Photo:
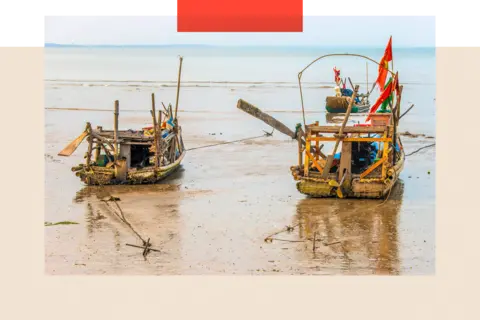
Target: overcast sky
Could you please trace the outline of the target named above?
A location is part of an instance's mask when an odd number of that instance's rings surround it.
[[[353,17],[304,17],[303,33],[176,33],[176,17],[91,17],[46,17],[45,24],[45,42],[63,44],[116,45],[149,45],[182,44],[233,45],[254,45],[331,46],[367,46],[384,47],[390,35],[393,35],[393,44],[397,47],[435,47],[435,17],[367,17],[363,16]]]

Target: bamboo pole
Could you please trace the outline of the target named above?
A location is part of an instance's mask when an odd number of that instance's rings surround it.
[[[359,87],[360,86],[356,85],[350,102],[341,127],[340,128],[338,135],[332,154],[327,157],[327,161],[324,168],[322,175],[322,178],[326,178],[328,175],[336,152],[343,135],[343,131],[345,127],[352,109],[353,103],[357,94]]]
[[[87,123],[87,130],[89,134],[87,139],[88,143],[88,150],[86,156],[86,168],[89,169],[91,160],[93,143],[93,138],[91,132],[92,132],[91,125],[90,123]]]
[[[162,112],[160,109],[158,112],[158,132],[159,132],[158,136],[158,140],[159,152],[162,150],[160,150],[162,143],[161,144],[162,139],[162,128],[161,130],[162,124]],[[159,153],[159,164],[161,167],[163,157],[163,153]]]
[[[181,73],[182,67],[183,57],[180,56],[180,62],[178,75],[177,86],[176,103],[175,108],[175,112],[174,117],[176,120],[177,116],[178,107],[179,95],[180,89]]]
[[[117,100],[115,101],[114,114],[114,148],[115,146],[114,155],[114,160],[115,162],[118,158],[119,148],[118,147],[118,128],[119,108],[119,101]]]
[[[155,163],[154,161],[155,168],[157,168],[159,164],[158,162],[159,154],[158,131],[156,118],[155,101],[155,97],[154,93],[151,94],[152,104],[152,108],[151,113],[153,121],[154,135],[155,155]]]
[[[392,117],[394,118],[393,139],[393,165],[397,164],[396,163],[396,148],[397,128],[399,121],[399,112],[401,99],[401,95],[403,90],[403,86],[399,86],[397,99],[395,109],[392,113]]]
[[[303,129],[300,127],[297,133],[298,149],[298,160],[300,170],[303,164],[303,142],[302,138],[304,135]]]
[[[97,163],[100,156],[101,148],[101,140],[100,142],[97,138],[96,140],[96,144],[95,151],[94,161]],[[100,131],[102,130],[102,128],[101,126],[97,126],[97,130]]]

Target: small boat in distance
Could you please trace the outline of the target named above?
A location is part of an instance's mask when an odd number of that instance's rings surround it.
[[[88,149],[85,156],[85,162],[72,168],[73,172],[87,185],[136,184],[151,184],[161,181],[179,168],[186,152],[182,137],[182,130],[177,117],[182,57],[180,57],[180,63],[177,87],[177,96],[175,110],[170,103],[167,108],[162,102],[163,110],[158,110],[158,118],[155,108],[155,96],[152,92],[152,105],[151,114],[153,122],[152,126],[136,130],[118,130],[119,106],[119,100],[115,101],[114,118],[114,130],[105,130],[99,126],[94,129],[88,121],[84,132],[60,152],[58,156],[70,156],[86,138],[88,143]]]
[[[326,96],[325,108],[328,113],[346,113],[349,103],[352,98],[354,86],[349,76],[348,81],[351,89],[347,88],[347,83],[346,79],[342,80],[340,76],[340,70],[334,67],[335,81],[335,96]],[[370,92],[365,93],[367,94],[357,94],[354,100],[352,108],[351,113],[363,113],[367,112],[370,108],[369,96]],[[368,87],[368,63],[367,65],[367,89]]]

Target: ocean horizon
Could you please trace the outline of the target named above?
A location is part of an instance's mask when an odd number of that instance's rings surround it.
[[[55,43],[48,42],[44,43],[44,48],[56,48],[54,47],[63,48],[137,48],[183,48],[187,47],[196,48],[308,48],[312,49],[319,48],[356,49],[385,49],[385,46],[380,46],[366,45],[358,46],[353,45],[349,46],[329,45],[279,45],[275,44],[271,45],[266,44],[260,45],[241,44],[243,45],[225,44],[220,45],[212,44],[189,44],[185,43],[173,44],[75,44]],[[436,46],[395,46],[395,50],[409,50],[426,49],[435,50]]]

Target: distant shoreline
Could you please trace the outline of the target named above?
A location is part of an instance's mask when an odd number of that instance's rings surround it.
[[[302,49],[357,49],[384,50],[384,47],[364,46],[334,46],[294,45],[290,46],[282,45],[270,45],[272,46],[264,45],[219,45],[195,44],[138,44],[110,45],[72,44],[45,43],[44,48],[196,48],[200,49],[203,48],[207,49],[220,48],[233,48],[256,49],[272,49],[276,48],[281,49],[293,49],[291,48]],[[427,47],[414,46],[410,47],[396,47],[397,50],[435,50],[436,47]]]

